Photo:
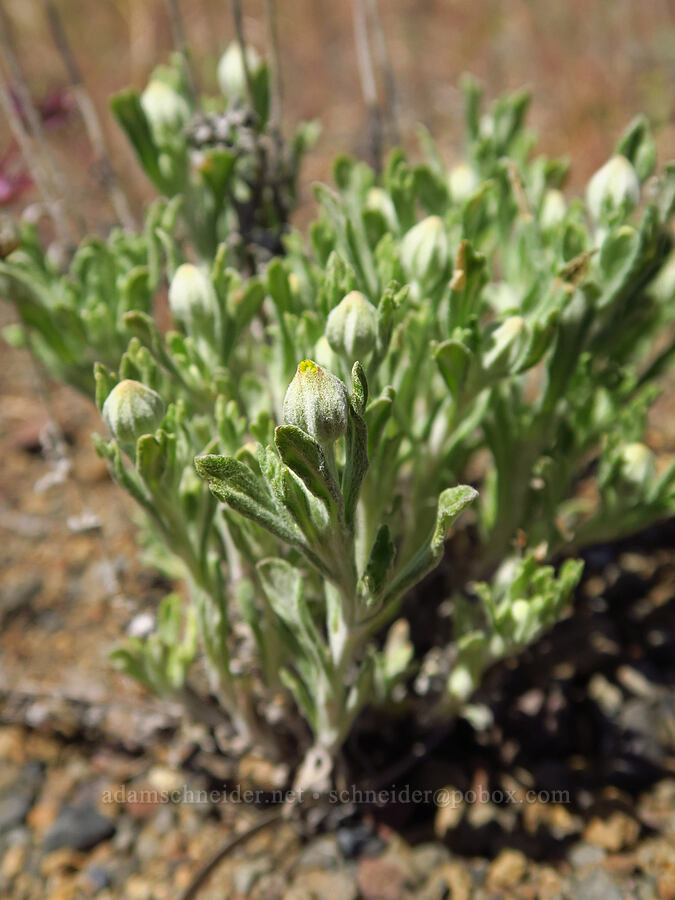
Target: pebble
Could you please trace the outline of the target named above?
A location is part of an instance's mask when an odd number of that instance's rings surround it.
[[[284,900],[317,900],[317,898],[330,898],[330,900],[356,900],[358,893],[354,880],[348,873],[338,872],[327,872],[318,870],[301,873],[295,880],[284,896]],[[370,895],[373,899],[377,896],[377,900],[387,900],[395,895],[382,893],[377,895]],[[364,893],[364,899],[368,900],[368,895]]]
[[[605,850],[598,846],[585,842],[579,842],[572,847],[568,854],[568,859],[571,865],[576,869],[581,869],[590,866],[598,866],[605,859],[606,855]]]
[[[624,900],[622,893],[606,872],[600,869],[594,869],[593,871],[583,876],[578,876],[574,881],[572,896],[580,898],[584,900]]]
[[[340,867],[343,861],[337,837],[333,835],[322,835],[312,841],[305,847],[301,851],[294,867],[297,872],[314,869],[331,870]]]
[[[26,847],[16,844],[9,847],[2,858],[2,863],[0,869],[2,876],[9,881],[13,880],[19,873],[23,867],[26,856]]]
[[[0,591],[0,624],[2,624],[13,615],[25,607],[27,608],[43,587],[43,583],[40,577],[33,575],[9,584]]]
[[[429,877],[423,896],[429,900],[445,900],[449,891],[449,896],[454,900],[471,900],[473,883],[467,864],[456,862],[446,862],[432,873]]]
[[[602,848],[613,853],[634,846],[638,839],[640,831],[640,824],[635,819],[623,812],[615,811],[606,819],[595,817],[589,822],[584,831],[584,838],[588,843]]]
[[[488,874],[488,883],[491,888],[504,887],[511,887],[519,883],[525,874],[528,864],[527,859],[521,851],[506,848],[502,851],[490,866]]]
[[[32,798],[21,794],[13,794],[0,799],[0,834],[10,830],[25,821],[32,806]]]
[[[248,897],[255,882],[263,875],[268,873],[274,867],[274,860],[268,855],[242,863],[235,868],[233,879],[236,892],[246,897]]]
[[[407,880],[404,872],[390,859],[381,857],[372,859],[362,859],[358,867],[357,876],[358,887],[363,900],[402,900],[406,895]]]
[[[83,874],[87,884],[91,889],[93,893],[100,892],[112,886],[113,880],[109,871],[102,866],[96,865],[90,865],[85,869]]]
[[[66,806],[62,810],[43,841],[43,849],[47,852],[65,847],[83,851],[89,850],[101,842],[110,838],[114,835],[116,829],[113,821],[102,815],[94,808],[90,806]]]

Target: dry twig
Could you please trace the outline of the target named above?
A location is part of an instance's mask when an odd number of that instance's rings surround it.
[[[357,58],[357,62],[363,97],[366,105],[368,118],[368,129],[370,161],[377,172],[381,172],[382,160],[382,132],[381,113],[378,98],[375,72],[372,57],[368,29],[367,15],[365,0],[352,0],[353,6],[353,15],[354,35]]]
[[[86,224],[82,216],[68,206],[65,199],[73,197],[73,189],[65,173],[59,166],[47,139],[40,114],[34,102],[26,81],[13,45],[11,26],[5,11],[0,3],[0,47],[8,69],[13,87],[16,91],[22,111],[28,123],[28,129],[23,129],[27,135],[30,128],[31,145],[34,151],[26,161],[31,169],[38,157],[40,161],[40,175],[34,174],[36,183],[41,176],[49,190],[49,194],[58,197],[64,211],[64,219],[69,219],[71,224],[68,229],[71,237],[78,241],[78,236],[86,232]],[[18,142],[18,129],[13,126],[13,130]],[[10,105],[14,105],[9,91]]]
[[[183,20],[180,11],[178,0],[168,0],[171,26],[173,42],[183,61],[183,65],[189,93],[194,104],[198,107],[199,94],[195,75],[191,65],[185,34]]]
[[[53,41],[60,54],[67,72],[73,94],[84,123],[89,139],[97,159],[101,182],[109,192],[114,211],[122,225],[128,230],[135,230],[136,223],[126,197],[120,185],[109,154],[100,120],[95,106],[87,90],[80,70],[75,59],[58,11],[52,0],[42,0]]]

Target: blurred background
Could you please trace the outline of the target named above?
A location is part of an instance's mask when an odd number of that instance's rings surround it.
[[[567,153],[575,160],[569,184],[580,190],[591,173],[605,160],[621,130],[638,111],[646,113],[656,131],[661,154],[675,146],[675,3],[670,0],[575,0],[541,3],[531,0],[387,0],[378,5],[393,83],[393,102],[399,134],[405,144],[413,148],[415,127],[421,121],[431,130],[448,159],[458,155],[461,136],[461,99],[457,84],[462,73],[469,72],[484,80],[487,97],[526,86],[534,93],[530,124],[540,132],[542,151],[552,155]],[[336,3],[331,0],[278,0],[276,6],[284,92],[283,118],[289,124],[317,117],[322,125],[321,142],[308,159],[302,183],[329,178],[330,161],[337,151],[366,155],[366,121],[355,50],[351,2]],[[167,0],[69,0],[58,7],[87,86],[101,112],[123,181],[138,199],[149,196],[149,188],[131,157],[129,146],[106,111],[109,94],[131,84],[141,90],[154,66],[166,60],[173,44]],[[47,99],[67,83],[63,65],[49,34],[42,2],[3,0],[27,79],[36,98]],[[215,91],[217,60],[234,35],[230,3],[225,0],[197,0],[180,6],[186,34],[203,90]],[[79,201],[97,211],[95,178],[89,177],[90,153],[76,113],[55,137],[72,169]],[[265,0],[248,0],[243,5],[245,38],[264,53],[268,36]]]

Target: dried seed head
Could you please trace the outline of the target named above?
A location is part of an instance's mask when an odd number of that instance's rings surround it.
[[[306,432],[323,446],[330,445],[345,434],[347,429],[349,409],[347,389],[341,380],[308,358],[299,364],[295,375],[286,392],[283,407],[283,415],[286,424],[293,425]]]
[[[325,335],[333,351],[351,361],[364,359],[374,347],[377,334],[377,310],[360,291],[350,291],[328,315]]]
[[[164,404],[158,393],[140,382],[127,378],[116,385],[105,400],[102,411],[103,418],[114,437],[122,444],[134,444],[140,436],[154,432],[161,424],[164,414]]]

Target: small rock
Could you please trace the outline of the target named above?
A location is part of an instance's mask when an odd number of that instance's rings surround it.
[[[113,882],[110,872],[102,866],[96,865],[90,865],[83,873],[84,878],[92,893],[98,893],[111,887]]]
[[[13,794],[0,799],[0,834],[22,824],[26,819],[33,803],[31,798],[21,794]]]
[[[615,811],[606,820],[598,817],[591,819],[584,832],[584,837],[587,842],[611,852],[617,852],[622,849],[632,847],[637,841],[640,831],[640,825],[635,819],[623,812]]]
[[[435,816],[434,823],[434,832],[439,839],[442,839],[448,831],[455,829],[459,825],[464,813],[465,803],[462,797],[462,793],[452,786],[448,786],[438,793],[440,800],[440,804]]]
[[[319,869],[326,871],[335,869],[341,866],[343,861],[337,837],[333,835],[323,835],[310,842],[307,846],[302,849],[295,865],[295,871]]]
[[[405,873],[390,859],[381,857],[372,859],[362,859],[359,865],[357,875],[358,888],[364,900],[403,900],[407,894],[407,881]]]
[[[26,847],[16,844],[9,847],[2,858],[2,864],[0,870],[5,880],[12,881],[19,873],[23,867],[26,854]]]
[[[413,864],[418,874],[419,878],[424,879],[428,878],[429,874],[450,860],[450,853],[444,845],[437,843],[425,843],[415,847],[412,852],[413,860]]]
[[[445,900],[449,892],[450,900],[470,900],[472,895],[473,883],[467,864],[456,862],[447,862],[430,874],[424,895],[429,900]]]
[[[362,822],[354,825],[344,826],[337,829],[336,834],[339,850],[346,859],[354,859],[363,855],[372,856],[380,854],[384,848],[384,843],[368,824]]]
[[[23,609],[27,609],[32,601],[44,586],[41,577],[33,575],[24,578],[16,582],[11,583],[0,591],[0,624],[4,623],[9,618]]]
[[[295,880],[284,896],[284,900],[318,900],[318,898],[330,898],[330,900],[356,900],[358,893],[355,881],[347,872],[327,872],[316,870],[300,874]],[[384,900],[390,896],[389,894],[377,894],[378,900]]]
[[[47,854],[42,860],[40,864],[40,872],[46,878],[56,874],[71,871],[78,871],[81,867],[84,861],[84,857],[82,853],[67,847],[62,847]]]
[[[598,866],[606,858],[606,852],[601,847],[584,842],[581,842],[574,845],[568,853],[568,859],[571,865],[576,869],[581,869],[590,866]]]
[[[98,844],[114,835],[116,829],[114,823],[91,806],[68,806],[63,808],[43,842],[43,849],[47,852],[65,847],[83,851],[89,850]]]
[[[521,851],[506,848],[502,851],[490,866],[488,874],[488,885],[493,888],[514,886],[519,883],[527,870],[527,859]]]
[[[617,686],[612,684],[600,673],[596,673],[589,682],[588,687],[589,696],[595,701],[606,715],[611,717],[617,714],[621,706],[623,700],[623,696],[621,690]]]
[[[584,900],[623,900],[622,893],[612,879],[602,869],[595,869],[587,875],[575,878],[572,896],[580,898]]]
[[[658,878],[657,884],[657,888],[659,900],[675,900],[675,873],[671,871],[665,873]]]
[[[234,884],[236,893],[248,897],[255,882],[263,875],[268,873],[272,868],[274,864],[273,860],[268,856],[262,856],[255,859],[241,863],[234,871]]]

